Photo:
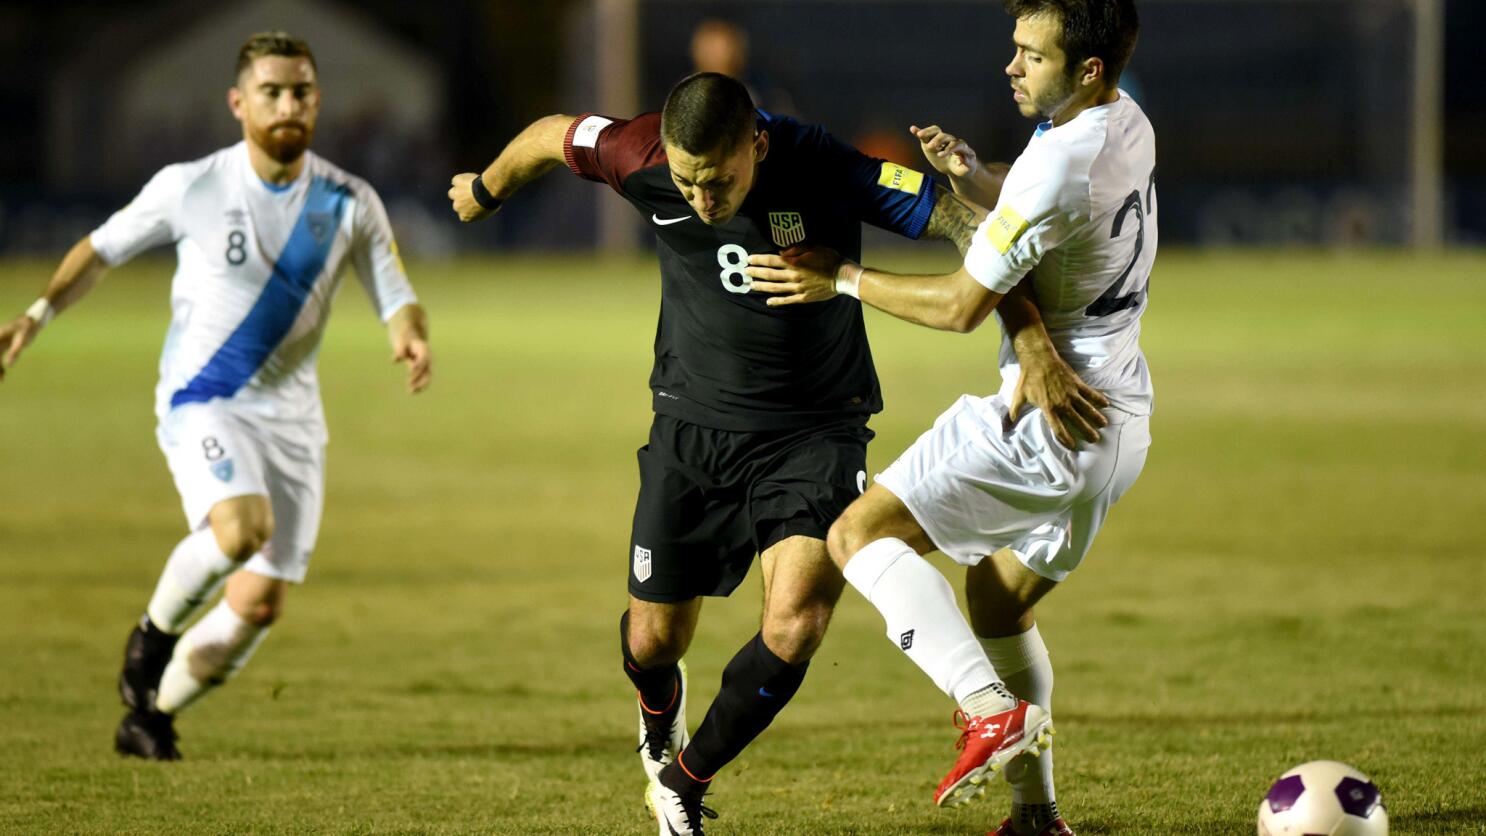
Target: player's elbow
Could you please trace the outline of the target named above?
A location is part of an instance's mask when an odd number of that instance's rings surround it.
[[[946,329],[958,333],[967,334],[973,332],[984,322],[986,315],[973,307],[957,307],[950,316]]]
[[[1000,298],[998,294],[991,293],[972,279],[969,285],[963,285],[954,296],[948,318],[946,329],[959,333],[971,333],[984,323]]]

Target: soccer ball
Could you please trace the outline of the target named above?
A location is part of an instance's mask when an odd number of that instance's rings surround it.
[[[1312,761],[1289,770],[1274,783],[1258,807],[1257,836],[1387,836],[1388,818],[1378,789],[1365,774],[1346,764],[1335,761]]]

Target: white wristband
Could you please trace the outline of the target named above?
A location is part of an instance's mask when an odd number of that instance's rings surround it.
[[[37,323],[39,327],[47,325],[55,316],[55,310],[51,303],[45,298],[41,296],[25,311],[25,315],[32,319]]]
[[[859,283],[864,270],[863,266],[852,261],[843,259],[836,273],[834,288],[837,293],[859,299]]]

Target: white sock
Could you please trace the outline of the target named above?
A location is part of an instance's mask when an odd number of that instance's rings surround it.
[[[222,552],[210,527],[191,533],[175,547],[161,575],[146,611],[151,621],[160,629],[171,634],[178,635],[193,615],[219,591],[223,582],[240,565]]]
[[[875,606],[885,619],[888,636],[947,694],[963,705],[966,699],[999,683],[998,677],[959,608],[952,588],[944,576],[900,539],[888,538],[871,542],[850,558],[844,570],[845,578]],[[1014,700],[1004,699],[1007,709],[1015,705]]]
[[[1038,629],[1035,625],[1020,635],[1002,638],[981,638],[980,642],[988,657],[1002,675],[1008,688],[1020,698],[1041,707],[1050,713],[1054,676],[1049,654]],[[1049,805],[1055,802],[1052,748],[1037,757],[1022,755],[1008,764],[1005,775],[1011,785],[1014,805]]]
[[[268,634],[269,627],[260,627],[244,620],[223,599],[182,636],[163,674],[155,705],[160,712],[173,714],[185,708],[211,690],[227,681],[240,670]]]

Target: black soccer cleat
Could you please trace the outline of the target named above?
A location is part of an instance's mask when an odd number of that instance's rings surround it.
[[[172,655],[179,636],[167,633],[154,625],[146,614],[130,633],[126,644],[123,667],[119,679],[119,693],[125,705],[138,712],[154,712],[156,694],[164,671]]]
[[[175,744],[177,737],[173,727],[173,715],[153,711],[143,712],[135,710],[126,714],[117,729],[115,739],[115,750],[121,755],[159,761],[176,761],[182,758]]]

